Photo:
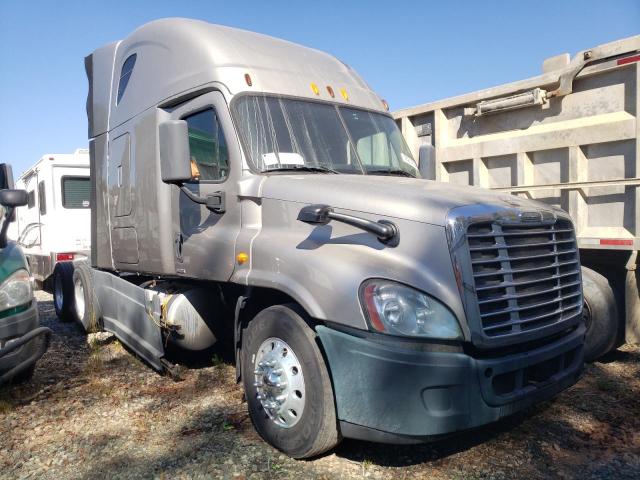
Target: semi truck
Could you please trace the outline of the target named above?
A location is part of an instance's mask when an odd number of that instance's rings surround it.
[[[37,287],[53,293],[55,310],[61,318],[72,321],[74,313],[69,302],[65,305],[63,291],[70,292],[72,284],[72,261],[88,258],[90,247],[90,214],[89,195],[90,191],[89,168],[89,149],[76,149],[72,154],[45,154],[16,180],[16,188],[27,190],[28,200],[26,205],[17,208],[17,219],[10,227],[8,236],[21,245],[31,269],[31,273]]]
[[[640,343],[640,298],[637,268],[640,243],[640,149],[638,113],[640,109],[640,36],[634,36],[578,52],[572,59],[568,53],[545,59],[539,76],[397,111],[393,114],[406,139],[411,152],[419,161],[423,177],[458,185],[474,185],[539,201],[562,208],[570,214],[574,222],[581,260],[585,302],[584,315],[587,326],[585,359],[595,360],[625,342]]]
[[[149,22],[124,39],[98,48],[84,59],[89,85],[87,104],[91,181],[91,254],[89,260],[73,262],[73,301],[77,317],[86,330],[108,330],[156,370],[171,374],[175,364],[167,352],[204,352],[222,342],[234,352],[236,368],[254,427],[267,442],[294,458],[312,457],[332,448],[344,437],[396,443],[415,443],[489,423],[552,397],[576,382],[583,370],[584,325],[580,265],[573,223],[569,215],[555,206],[498,192],[424,180],[385,103],[350,66],[323,52],[264,35],[194,20],[173,18]]]
[[[15,221],[15,209],[29,201],[26,190],[14,189],[11,165],[2,163],[0,167],[0,386],[9,383],[19,383],[30,379],[34,371],[36,363],[47,350],[52,331],[48,328],[40,326],[37,305],[33,292],[32,281],[27,260],[20,246],[6,237],[10,222]]]

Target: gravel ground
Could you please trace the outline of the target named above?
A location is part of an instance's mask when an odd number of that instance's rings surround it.
[[[577,478],[585,479],[640,478],[640,347],[625,346],[605,360],[588,366],[582,381],[555,399],[494,425],[466,433],[438,443],[415,446],[389,446],[346,440],[333,452],[312,461],[293,461],[262,442],[254,431],[246,412],[240,387],[234,383],[234,367],[215,358],[207,367],[186,370],[184,381],[175,382],[152,371],[124,349],[113,337],[102,334],[87,339],[76,325],[57,322],[50,296],[38,291],[41,323],[55,330],[51,347],[39,363],[31,383],[0,389],[0,478],[44,478],[67,479],[123,478],[430,478],[442,479]]]

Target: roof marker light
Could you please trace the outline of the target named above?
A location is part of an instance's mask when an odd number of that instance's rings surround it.
[[[244,77],[247,84],[250,88],[252,85],[252,80],[249,74],[247,73],[245,73]]]
[[[314,83],[311,83],[310,85],[312,90],[315,95],[319,95],[319,90],[318,86]]]
[[[331,97],[331,98],[335,98],[335,94],[334,91],[331,86],[328,86],[326,87],[327,91]]]
[[[349,100],[349,97],[347,92],[345,88],[341,88],[340,91],[342,97],[347,101]]]
[[[389,106],[386,100],[382,99],[381,101],[383,106],[386,111],[389,111]]]

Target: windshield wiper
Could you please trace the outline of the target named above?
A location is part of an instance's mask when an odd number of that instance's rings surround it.
[[[367,174],[377,175],[375,174],[384,175],[397,175],[409,177],[413,178],[417,178],[416,176],[407,171],[399,169],[375,169],[373,170],[366,170]]]
[[[262,170],[261,173],[268,173],[282,171],[300,171],[315,172],[330,173],[339,174],[340,172],[331,168],[322,166],[316,166],[300,165],[302,166],[281,167],[269,169]]]

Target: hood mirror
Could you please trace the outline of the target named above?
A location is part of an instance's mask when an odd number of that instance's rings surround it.
[[[425,144],[420,146],[419,151],[419,156],[418,160],[419,164],[419,171],[423,179],[432,180],[436,180],[435,146],[429,144]]]

